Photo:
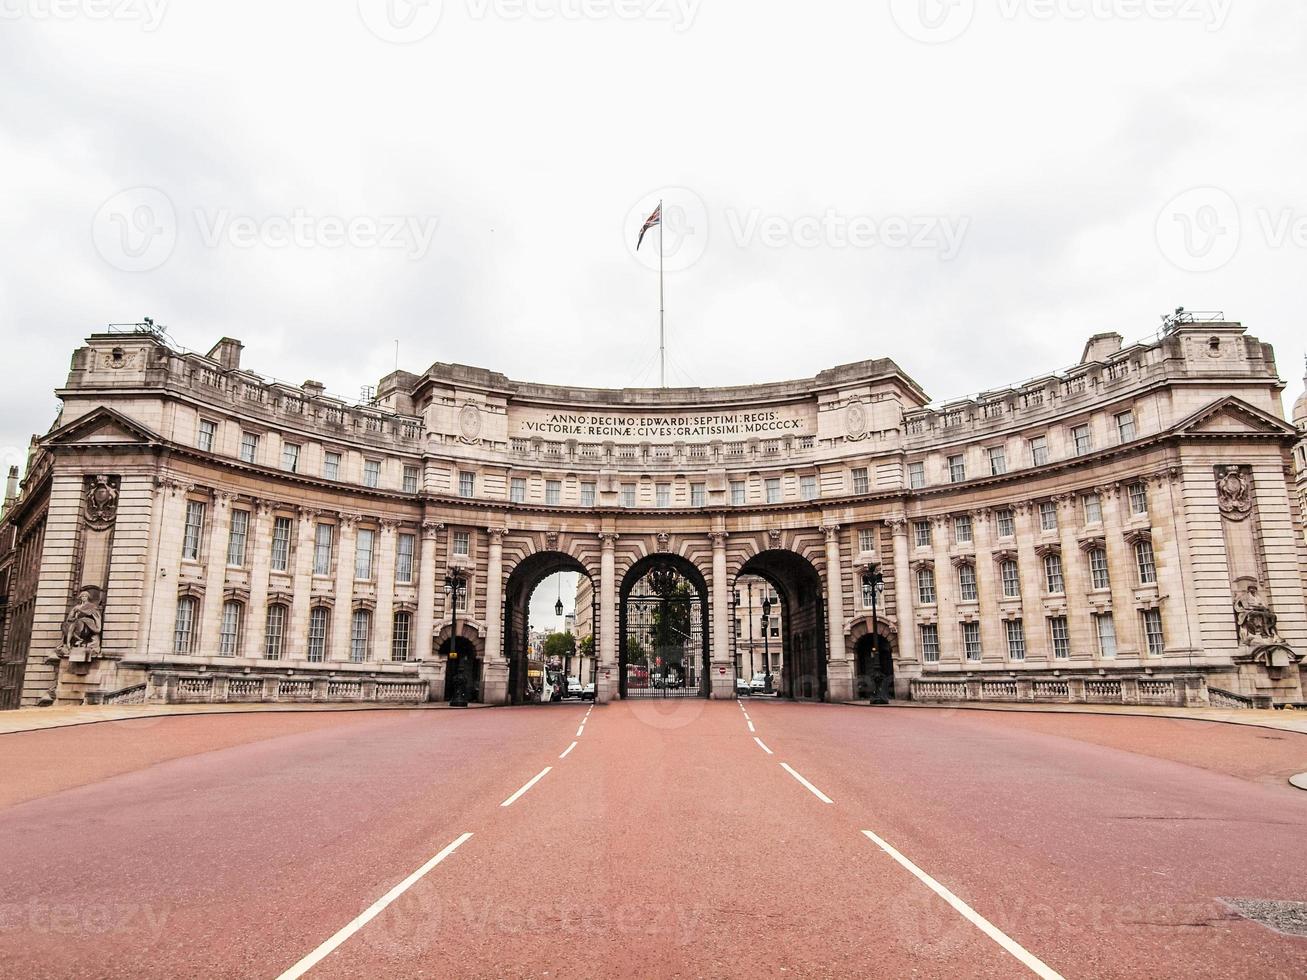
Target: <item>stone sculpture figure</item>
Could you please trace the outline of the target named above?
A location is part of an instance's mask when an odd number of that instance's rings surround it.
[[[1235,600],[1235,609],[1240,639],[1245,645],[1258,646],[1279,641],[1278,628],[1278,617],[1260,596],[1257,584],[1249,584],[1243,594]]]
[[[98,588],[88,586],[79,591],[76,601],[66,616],[62,630],[63,643],[58,651],[68,656],[70,663],[87,663],[99,650],[103,619],[101,604],[102,594]]]

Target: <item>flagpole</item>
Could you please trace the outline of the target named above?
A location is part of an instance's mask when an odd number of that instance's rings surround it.
[[[664,287],[664,249],[663,244],[665,221],[665,214],[663,210],[663,203],[660,199],[659,206],[659,224],[660,258],[659,266],[660,278],[660,346],[659,350],[660,368],[660,387],[665,388],[665,310]]]

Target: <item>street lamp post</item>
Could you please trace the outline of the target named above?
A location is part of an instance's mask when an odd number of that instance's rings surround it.
[[[468,692],[469,680],[466,675],[468,670],[463,664],[463,658],[459,655],[457,645],[457,615],[460,598],[466,594],[466,579],[461,569],[453,568],[448,571],[445,580],[445,594],[450,597],[451,621],[450,656],[455,662],[453,681],[453,692],[449,702],[451,707],[468,707]]]
[[[754,658],[755,638],[754,633],[753,614],[753,597],[752,582],[747,585],[748,602],[749,636],[749,680],[752,681],[755,667]]]
[[[879,569],[874,566],[868,575],[871,583],[872,635],[872,672],[871,676],[875,682],[873,689],[870,693],[869,704],[888,704],[889,701],[883,690],[884,678],[880,668],[880,658],[878,612],[877,606],[879,596],[883,591],[883,576]]]
[[[769,626],[770,612],[772,603],[768,596],[764,596],[762,603],[762,617],[761,624],[764,641],[764,661],[765,683],[764,693],[772,694],[772,677],[769,652]]]

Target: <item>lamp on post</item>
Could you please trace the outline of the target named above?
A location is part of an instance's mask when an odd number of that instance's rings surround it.
[[[877,705],[890,703],[883,689],[885,677],[880,667],[880,643],[878,617],[878,600],[884,589],[883,576],[878,567],[873,566],[864,577],[864,585],[870,584],[871,588],[872,629],[871,672],[870,677],[873,683],[869,696],[869,703]]]
[[[772,677],[769,650],[769,627],[770,613],[772,604],[769,596],[764,596],[762,603],[762,616],[761,623],[764,642],[764,661],[765,683],[764,693],[772,694]]]
[[[453,682],[452,695],[449,702],[451,707],[467,707],[469,680],[466,675],[469,668],[464,666],[463,659],[472,660],[472,657],[460,658],[457,645],[457,614],[460,601],[466,594],[466,577],[460,568],[452,568],[446,573],[444,590],[450,600],[451,620],[450,659],[455,661],[452,680]]]

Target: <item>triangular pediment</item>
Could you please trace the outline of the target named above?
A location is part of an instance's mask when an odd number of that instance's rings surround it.
[[[110,408],[100,407],[51,431],[42,441],[45,446],[89,445],[158,444],[161,440],[160,436],[148,428]]]
[[[1228,434],[1238,435],[1297,436],[1296,428],[1284,421],[1234,396],[1227,396],[1213,402],[1174,427],[1176,433],[1196,436],[1207,435],[1218,436]]]

